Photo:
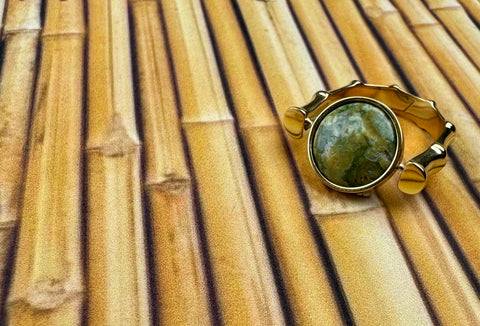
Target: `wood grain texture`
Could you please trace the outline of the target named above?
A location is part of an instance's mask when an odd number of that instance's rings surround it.
[[[132,1],[131,5],[135,34],[136,54],[141,94],[141,114],[145,146],[145,186],[148,198],[153,228],[154,257],[155,261],[154,271],[156,277],[158,305],[158,318],[163,325],[206,325],[211,323],[210,307],[203,259],[200,249],[198,230],[193,204],[191,180],[184,153],[173,80],[159,13],[159,5],[152,1]]]
[[[315,240],[308,222],[309,217],[303,207],[301,198],[295,181],[295,174],[290,164],[287,150],[284,145],[282,131],[263,90],[239,25],[236,21],[233,7],[226,2],[221,5],[214,1],[206,1],[205,5],[222,62],[223,70],[227,79],[230,92],[251,168],[255,171],[254,179],[268,233],[272,241],[287,295],[295,322],[304,325],[319,323],[333,325],[342,323],[342,319],[332,290],[316,246]],[[323,305],[318,305],[318,297],[323,298]]]
[[[62,11],[70,12],[81,17],[76,23],[72,21],[72,26],[76,31],[75,35],[63,34],[63,28],[52,22],[42,36],[42,54],[35,94],[35,99],[23,207],[15,260],[14,275],[8,299],[8,325],[64,324],[75,325],[81,324],[83,297],[83,266],[81,254],[81,215],[82,195],[81,179],[82,147],[81,142],[83,107],[84,30],[82,5],[79,0],[61,4],[57,2],[49,2],[46,8],[47,20],[54,21],[60,19]]]
[[[36,63],[40,24],[40,16],[39,3],[31,2],[30,6],[37,9],[37,16],[32,16],[24,33],[18,33],[16,27],[21,25],[22,15],[11,17],[17,3],[12,4],[8,18],[8,23],[5,27],[4,34],[3,64],[0,76],[0,150],[1,154],[0,159],[0,283],[1,287],[0,294],[0,304],[2,304],[5,294],[3,290],[5,273],[9,271],[7,260],[12,249],[14,233],[16,229],[17,221],[21,214],[21,201],[22,185],[24,181],[25,158],[26,146],[28,138],[28,128],[30,124],[30,115],[31,105],[34,89],[34,80],[36,72]]]
[[[87,164],[88,200],[88,287],[89,291],[88,314],[88,324],[93,325],[147,325],[151,324],[149,289],[147,274],[142,203],[140,159],[140,143],[137,135],[133,94],[127,8],[126,0],[98,2],[89,0],[88,86]]]
[[[197,0],[183,0],[174,2],[162,2],[174,64],[176,79],[182,108],[183,124],[198,189],[201,189],[199,197],[209,254],[221,321],[228,324],[250,324],[275,325],[284,323],[278,296],[253,200],[250,190],[231,114],[225,99],[219,74],[200,4]]]

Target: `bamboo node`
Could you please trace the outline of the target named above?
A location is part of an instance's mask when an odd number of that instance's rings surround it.
[[[133,152],[138,148],[139,144],[133,139],[129,135],[126,129],[123,121],[120,115],[116,113],[113,118],[113,121],[111,125],[110,129],[107,134],[106,140],[101,147],[100,150],[104,155],[109,156],[123,156],[129,154]]]
[[[16,29],[12,29],[4,30],[2,37],[4,40],[18,34],[35,34],[39,35],[41,28],[39,27],[37,28],[33,28],[29,29],[29,28],[24,29],[22,28]]]
[[[15,186],[7,181],[8,182],[2,182],[0,179],[0,230],[4,228],[11,228],[6,224],[13,223],[16,219],[16,208],[14,204],[14,200],[13,195],[15,192]],[[1,143],[0,145],[0,151],[1,149]]]
[[[30,287],[27,293],[26,302],[34,308],[42,310],[47,310],[57,308],[67,300],[69,295],[62,280],[54,279],[49,279],[36,282],[32,287]]]
[[[430,10],[434,11],[447,10],[461,10],[464,8],[457,2],[451,2],[445,3],[441,2],[439,3],[435,3],[427,4]]]
[[[147,188],[158,191],[165,192],[173,194],[179,194],[184,192],[189,189],[191,184],[189,179],[177,175],[172,173],[165,175],[163,180],[157,182],[153,182],[149,184],[147,184]]]
[[[374,5],[365,8],[365,12],[366,16],[372,19],[379,18],[385,15],[393,13],[395,13],[398,11],[394,8],[389,8],[391,7],[385,8],[380,6]]]
[[[157,0],[130,0],[128,1],[132,4],[138,3],[149,2],[157,2]]]
[[[0,111],[2,114],[0,122],[0,146],[3,145],[4,141],[5,140],[10,138],[11,136],[9,125],[9,116],[10,116],[9,112],[1,110]]]
[[[15,219],[1,220],[5,217],[3,216],[9,216],[9,212],[7,209],[5,210],[6,214],[3,213],[3,209],[8,207],[9,206],[5,207],[0,206],[0,240],[2,237],[2,231],[6,231],[10,232],[10,230],[16,226],[17,222],[17,220]],[[12,214],[11,214],[10,216],[16,216]]]

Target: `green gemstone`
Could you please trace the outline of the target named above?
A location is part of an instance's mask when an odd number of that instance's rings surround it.
[[[397,142],[395,128],[391,119],[385,112],[378,107],[366,102],[353,102],[337,107],[323,118],[314,134],[313,145],[313,157],[319,171],[329,180],[335,184],[345,187],[358,187],[366,185],[378,179],[388,168],[395,157]]]

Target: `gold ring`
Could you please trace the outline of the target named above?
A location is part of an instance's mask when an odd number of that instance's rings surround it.
[[[315,93],[311,102],[301,107],[290,107],[284,114],[284,127],[290,135],[296,138],[302,138],[304,130],[310,130],[308,138],[308,154],[311,165],[322,181],[331,188],[346,193],[368,194],[371,190],[389,179],[397,169],[403,170],[397,186],[401,191],[408,194],[416,194],[423,190],[426,185],[429,176],[437,172],[447,163],[447,147],[453,141],[455,134],[455,126],[441,115],[433,101],[423,99],[406,92],[396,85],[384,86],[365,84],[359,81],[353,81],[350,85],[331,91],[320,91]],[[429,148],[406,163],[402,163],[404,145],[402,129],[398,121],[397,115],[413,121],[416,125],[425,130],[436,140]]]

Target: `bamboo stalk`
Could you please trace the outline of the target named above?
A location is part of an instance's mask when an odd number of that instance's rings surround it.
[[[342,38],[345,41],[345,45],[358,66],[366,81],[373,84],[388,85],[395,84],[402,85],[401,80],[392,64],[374,36],[372,32],[366,24],[353,1],[345,0],[322,0],[326,7],[339,31]],[[328,58],[335,56],[336,52],[330,50],[328,55],[324,62],[328,62]],[[312,6],[319,5],[317,1],[310,1]],[[297,0],[291,0],[296,2]]]
[[[462,270],[433,216],[421,196],[407,196],[400,193],[397,188],[394,181],[390,181],[377,190],[391,216],[390,220],[393,225],[420,280],[428,299],[440,321],[447,323],[462,321],[466,324],[472,324],[478,322],[479,303],[472,287]],[[346,42],[363,75],[369,76],[373,80],[383,80],[387,83],[398,78],[392,66],[377,43],[371,36],[370,32],[354,4],[350,1],[334,1],[324,0],[328,9]],[[407,120],[399,119],[404,133],[406,147],[404,157],[408,159],[429,146],[431,142],[420,129]],[[454,170],[449,169],[442,171],[441,178],[446,172],[450,181],[458,185],[462,184]],[[382,60],[374,60],[375,65],[370,64],[375,56]],[[440,190],[450,194],[450,188]],[[435,184],[435,189],[440,186]],[[331,56],[336,55],[332,51]],[[397,84],[402,85],[399,80]]]
[[[458,1],[466,10],[470,16],[474,19],[477,24],[480,24],[480,2],[477,0],[458,0]]]
[[[140,144],[136,129],[133,96],[127,8],[127,0],[97,2],[93,0],[88,2],[89,14],[88,89],[88,129],[87,148],[88,214],[88,285],[89,293],[88,322],[92,325],[147,325],[151,323],[141,193]]]
[[[457,124],[463,127],[459,131],[460,135],[454,145],[455,149],[460,153],[459,157],[465,165],[467,171],[474,180],[478,180],[478,169],[474,168],[473,157],[477,157],[476,151],[464,150],[469,147],[476,148],[473,132],[478,133],[478,127],[465,113],[465,109],[456,98],[453,92],[433,63],[399,18],[398,13],[390,4],[383,3],[375,8],[374,2],[361,0],[364,9],[387,44],[394,50],[407,48],[409,53],[393,52],[401,66],[410,78],[410,80],[419,91],[432,94],[433,98],[437,97],[439,105],[446,116],[462,121]],[[431,179],[426,190],[442,213],[442,217],[470,262],[477,278],[480,272],[478,250],[480,245],[476,235],[479,231],[476,222],[480,216],[478,207],[466,188],[461,182],[451,164],[447,164],[440,174]],[[423,69],[425,77],[419,78],[420,74],[416,73],[419,69]],[[457,102],[458,106],[452,106],[453,102]]]
[[[480,302],[470,282],[467,278],[445,236],[440,229],[437,220],[421,196],[409,196],[399,193],[395,183],[388,183],[378,189],[380,195],[391,215],[391,221],[408,256],[428,301],[432,308],[439,322],[443,324],[464,324],[475,325],[479,323]],[[446,210],[442,206],[441,213],[446,220],[456,219],[457,214],[463,215],[467,212],[457,206],[466,207],[473,219],[467,219],[467,225],[472,226],[473,221],[480,217],[475,209],[471,210],[473,202],[466,189],[450,162],[437,176],[431,179],[425,193],[434,198],[435,203],[440,202],[449,197],[448,204],[458,207],[453,210]],[[427,148],[431,140],[425,136],[423,132],[410,121],[401,120],[405,141],[405,155],[407,159],[414,156],[420,149]],[[443,197],[431,191],[435,188]]]
[[[475,325],[479,323],[480,302],[470,282],[466,277],[445,236],[441,231],[435,216],[428,210],[425,201],[419,196],[409,196],[399,193],[395,183],[388,183],[378,189],[379,193],[391,215],[391,221],[403,245],[422,286],[428,301],[434,310],[439,321],[443,324],[454,324],[464,320],[466,324]],[[480,216],[469,194],[467,189],[450,163],[439,174],[429,180],[429,185],[425,193],[434,199],[435,203],[446,201],[440,208],[442,214],[439,218],[452,221],[451,226],[452,230],[459,227],[455,223],[466,223],[467,227],[472,227],[471,231],[458,232],[460,245],[465,243],[465,237],[472,232],[478,232],[475,222]],[[420,149],[427,148],[431,140],[417,127],[412,122],[401,120],[405,138],[405,155],[407,159],[418,153]],[[465,221],[457,221],[457,215],[464,216]],[[456,209],[445,209],[451,204]]]
[[[474,62],[477,68],[480,68],[480,32],[477,26],[472,21],[461,5],[457,1],[451,0],[446,1],[444,0],[427,0],[426,3],[430,9],[449,31],[451,34],[467,54],[470,60]]]
[[[263,90],[239,25],[238,26],[232,6],[226,2],[205,1],[205,4],[221,57],[229,59],[223,61],[223,67],[231,92],[250,165],[254,171],[255,182],[270,237],[272,241],[295,322],[303,325],[321,323],[331,325],[342,324],[342,319],[335,301],[335,296],[330,286],[308,223],[308,216],[303,208],[302,201],[282,138],[280,127],[269,107],[270,106]],[[323,305],[318,305],[318,298],[322,298]]]
[[[359,325],[431,325],[432,322],[419,294],[413,279],[406,277],[410,273],[392,233],[383,209],[375,209],[362,214],[344,214],[325,216],[317,216],[318,225],[325,235],[326,241],[332,255],[349,304],[355,319],[355,323]],[[387,306],[385,310],[381,308],[382,303]]]
[[[310,99],[314,92],[325,88],[316,70],[309,70],[316,82],[312,82],[312,76],[306,78],[302,71],[307,71],[312,64],[311,59],[307,53],[288,54],[282,45],[291,42],[301,42],[301,38],[295,25],[285,25],[280,31],[271,20],[270,13],[276,13],[284,15],[289,15],[285,2],[274,1],[270,2],[239,0],[238,5],[253,43],[254,49],[274,103],[278,116],[282,117],[284,112],[288,107],[302,105]],[[311,214],[325,214],[339,212],[352,212],[364,210],[382,205],[374,195],[368,199],[351,196],[346,197],[319,184],[318,177],[312,169],[305,152],[306,140],[301,141],[289,139],[289,145],[304,186],[309,198]],[[267,9],[269,5],[279,6],[275,11]],[[304,69],[294,68],[290,63],[295,61],[295,68],[304,65]],[[291,19],[283,19],[291,22]]]
[[[9,268],[6,264],[13,245],[13,237],[21,211],[20,203],[25,159],[25,153],[28,136],[28,130],[31,104],[34,88],[34,80],[36,69],[37,46],[40,28],[40,11],[39,2],[30,2],[29,6],[36,9],[36,15],[25,21],[21,15],[13,15],[17,6],[22,6],[22,2],[16,2],[11,5],[6,18],[7,22],[4,29],[4,53],[2,69],[0,76],[0,153],[3,153],[0,157],[0,306],[3,306],[4,294],[4,277]],[[24,28],[24,32],[20,33],[16,31],[18,27]]]
[[[46,22],[42,38],[42,56],[36,91],[23,208],[12,285],[8,300],[8,325],[65,324],[78,326],[81,322],[83,295],[82,263],[81,254],[81,143],[82,121],[83,53],[84,39],[83,10],[81,1],[71,1],[63,3],[51,0],[46,7]],[[75,20],[63,21],[63,13],[68,13]]]
[[[134,20],[137,61],[140,81],[142,115],[146,154],[145,186],[147,190],[153,227],[153,240],[159,316],[162,325],[206,325],[211,323],[203,259],[200,251],[193,202],[190,176],[187,167],[177,111],[173,82],[159,12],[158,2],[141,0],[130,2]]]
[[[400,194],[394,185],[383,185],[379,191],[380,195],[392,216],[392,221],[401,241],[404,245],[422,285],[440,323],[446,325],[460,324],[465,325],[480,325],[480,303],[474,290],[453,252],[430,210],[421,196],[409,196]]]
[[[480,158],[480,152],[476,150],[476,141],[480,136],[480,131],[468,110],[459,99],[457,95],[428,54],[408,28],[394,7],[389,3],[372,0],[360,0],[360,4],[366,15],[391,51],[402,70],[420,95],[425,98],[434,99],[443,114],[460,127],[457,131],[458,135],[455,142],[454,147],[463,165],[470,176],[475,181],[480,180],[480,170],[477,163]]]
[[[287,93],[279,93],[280,98],[276,99],[289,107],[305,101],[311,98],[312,94],[319,89],[324,89],[325,87],[306,48],[302,43],[301,36],[298,29],[291,18],[285,18],[281,11],[278,14],[281,18],[274,18],[275,11],[269,8],[265,2],[248,1],[236,1],[241,11],[250,35],[254,38],[263,38],[267,41],[261,48],[255,49],[256,55],[260,58],[269,55],[276,60],[261,60],[260,64],[265,71],[276,70],[280,76],[289,76],[289,78],[283,78],[282,81],[286,89],[297,97],[293,98]],[[300,48],[295,48],[288,46],[291,44],[301,44]],[[281,20],[285,21],[286,25],[279,24]],[[257,26],[253,21],[259,22]]]
[[[33,1],[19,1],[11,2],[7,7],[7,12],[5,16],[5,21],[3,33],[3,36],[24,32],[37,31],[41,28],[40,15],[41,0],[35,0]]]
[[[347,55],[319,1],[314,1],[308,0],[306,1],[292,0],[290,2],[295,13],[296,14],[315,56],[320,64],[320,68],[323,72],[330,89],[338,88],[346,85],[354,79],[359,79],[356,72]],[[336,55],[331,55],[332,52]]]
[[[412,27],[415,34],[446,77],[459,92],[477,116],[480,116],[480,110],[477,105],[480,101],[480,90],[475,86],[480,84],[480,72],[465,55],[444,29],[425,7],[423,4],[417,1],[399,1],[393,0],[393,2],[402,12]],[[379,3],[389,4],[389,0],[383,0]]]
[[[279,45],[289,63],[289,65],[297,77],[296,81],[300,87],[300,91],[304,97],[310,99],[314,91],[315,85],[320,85],[324,88],[323,83],[318,74],[312,58],[309,53],[307,47],[293,18],[284,0],[280,1],[272,1],[261,5],[266,8],[271,26],[276,32],[278,36]]]
[[[336,207],[337,212],[356,219],[356,223],[338,223],[333,229],[323,225],[323,219],[335,216],[335,210],[325,210],[319,219],[319,225],[325,239],[330,239],[330,246],[335,249],[331,252],[341,283],[342,288],[345,292],[347,301],[350,307],[354,309],[352,319],[366,322],[372,312],[371,308],[375,305],[375,313],[386,321],[398,319],[408,321],[414,319],[410,315],[412,311],[419,312],[420,319],[429,320],[429,316],[414,282],[412,275],[408,271],[408,267],[390,229],[386,212],[380,209],[376,215],[371,214],[374,205],[366,209],[362,206],[350,204],[351,196],[336,194],[346,207]],[[245,2],[240,6],[260,61],[268,86],[278,110],[278,94],[283,92],[294,97],[292,93],[285,90],[280,81],[288,77],[278,78],[276,69],[267,70],[269,66],[263,64],[272,59],[267,54],[272,55],[272,51],[268,51],[263,48],[274,37],[270,36],[262,38],[261,34],[266,28],[260,25],[261,20],[258,16],[249,23],[248,17],[261,11],[258,9],[249,11],[247,6],[250,2]],[[363,238],[357,239],[354,245],[349,248],[351,256],[362,256],[375,262],[376,274],[371,278],[357,278],[357,270],[347,267],[339,270],[337,266],[347,265],[343,259],[350,259],[339,251],[345,239],[336,236],[339,234],[354,234],[360,230],[372,230],[371,224],[376,222],[375,227],[379,233],[384,235],[375,239],[375,246],[370,244],[371,239]],[[367,302],[358,296],[363,297],[365,292],[355,292],[359,289],[364,289],[378,288],[377,296],[371,297],[372,301]],[[386,261],[381,254],[377,254],[378,247],[392,247],[392,256]],[[297,162],[306,156],[306,152],[293,152],[294,157]],[[391,270],[392,265],[404,272],[392,275]],[[348,66],[344,71],[336,71],[339,75],[348,76],[349,72]],[[395,299],[396,295],[409,300],[405,302]],[[315,188],[321,188],[317,178]],[[361,252],[365,248],[372,249],[366,253]],[[350,210],[356,209],[355,213],[344,213]],[[344,284],[343,279],[350,280],[349,283]],[[283,66],[283,62],[280,60],[276,63]],[[407,285],[399,288],[399,283]],[[351,291],[359,295],[350,295]],[[320,65],[328,62],[319,61]],[[377,287],[380,282],[383,287]],[[309,193],[309,200],[313,201]],[[335,51],[330,54],[335,56]],[[311,171],[309,166],[305,168]],[[301,171],[303,175],[306,171]],[[388,305],[383,304],[388,301]]]
[[[461,247],[467,258],[471,264],[477,279],[480,278],[480,240],[478,235],[480,231],[480,227],[477,222],[480,217],[480,210],[474,200],[466,189],[450,178],[450,176],[454,176],[453,170],[452,173],[446,173],[444,176],[435,178],[434,182],[427,186],[427,190],[434,200],[435,203],[439,208],[448,227]],[[455,169],[451,165],[447,165],[444,169],[449,170]],[[450,189],[446,193],[444,189]]]
[[[183,114],[183,124],[199,191],[199,196],[209,253],[221,320],[226,324],[245,324],[279,325],[284,323],[279,301],[258,220],[240,152],[232,118],[225,99],[218,70],[199,1],[174,1],[161,2],[167,27]]]
[[[447,175],[456,177],[454,178],[457,178],[453,180],[455,181],[457,185],[459,182],[458,178],[454,172],[452,171],[444,171]],[[458,289],[457,287],[458,293],[458,297],[460,297],[465,294],[464,293],[463,290],[460,286]],[[471,291],[471,286],[469,286],[468,282],[466,283],[462,283],[461,285],[466,287],[467,289],[467,294],[469,288]],[[428,275],[429,271],[427,270],[423,270],[423,275]],[[440,294],[440,296],[438,296],[434,299],[438,300],[442,299]],[[459,311],[462,309],[457,305],[455,308]],[[429,290],[434,291],[434,290],[431,286]],[[445,301],[441,303],[443,304],[446,302],[448,303],[449,302],[445,300]],[[385,67],[380,67],[380,69],[383,69]],[[375,285],[370,284],[370,286],[374,286]],[[345,12],[345,9],[343,9],[343,12]],[[326,236],[328,237],[329,235],[327,234]],[[418,258],[419,256],[417,255],[416,257]],[[444,282],[443,285],[446,285]],[[338,72],[336,73],[340,73],[342,72]],[[332,55],[334,55],[333,52]],[[320,62],[321,64],[323,63],[321,62]],[[392,70],[391,68],[390,72]],[[442,189],[445,190],[445,188]],[[407,205],[409,204],[407,203],[406,203]],[[348,269],[345,270],[348,271]],[[368,287],[370,287],[369,286],[365,286]],[[365,308],[365,306],[362,307]]]
[[[428,317],[410,273],[405,273],[406,265],[401,257],[402,253],[395,243],[395,238],[388,226],[389,220],[384,212],[378,210],[375,214],[371,214],[372,210],[355,213],[356,227],[351,225],[349,221],[338,222],[335,228],[329,227],[328,219],[336,219],[333,215],[326,217],[326,222],[324,216],[318,216],[318,224],[329,244],[334,249],[332,253],[345,292],[356,322],[361,323],[394,324],[415,322],[409,319],[410,309],[423,311],[423,319]],[[362,74],[369,76],[374,80],[383,80],[387,83],[395,82],[401,84],[398,76],[356,9],[354,3],[350,1],[327,1],[327,6],[346,41],[346,46],[352,49],[351,54],[358,64]],[[371,230],[371,223],[376,223],[374,238],[381,232],[387,235],[376,239],[372,245],[370,239],[360,238],[355,240],[355,244],[350,247],[352,255],[362,256],[364,260],[376,260],[375,265],[376,273],[374,278],[360,278],[356,275],[359,271],[357,267],[353,268],[346,262],[349,258],[343,254],[342,241],[337,233],[347,234],[357,229],[362,230]],[[403,287],[399,294],[413,306],[407,308],[398,302],[396,298],[391,297],[392,293],[398,293],[398,277],[402,278],[407,287]],[[375,246],[395,248],[392,256],[397,257],[391,261],[382,260],[381,254],[375,254],[377,250]],[[320,66],[325,66],[329,64],[329,58],[337,56],[337,51],[333,48],[326,48],[323,58],[319,59]],[[352,74],[349,62],[347,66],[343,65],[333,72],[327,72],[326,79],[329,73],[348,76]],[[365,293],[368,289],[376,289],[374,296],[366,302],[354,293]],[[323,28],[312,25],[311,35],[322,35]],[[390,269],[392,265],[397,265],[399,270],[403,270],[402,275],[392,275]],[[299,15],[300,23],[304,20],[311,19],[308,15]],[[391,181],[387,183],[389,189],[395,188],[398,193],[395,185]],[[375,318],[370,316],[373,307],[375,307]],[[389,302],[387,306],[381,305],[382,301]],[[376,58],[375,65],[371,64],[372,58]],[[317,3],[311,3],[310,6],[321,6]],[[384,202],[387,207],[394,203]],[[363,252],[357,248],[364,248]],[[355,78],[354,74],[351,79]]]
[[[0,33],[1,33],[0,35],[3,35],[3,32],[4,24],[3,24],[5,12],[6,11],[5,4],[5,0],[0,0]]]

